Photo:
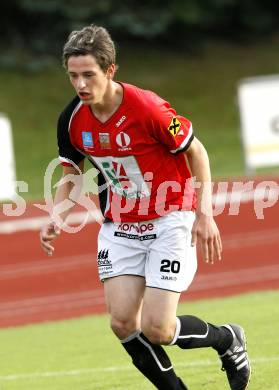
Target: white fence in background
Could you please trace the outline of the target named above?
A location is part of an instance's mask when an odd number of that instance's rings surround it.
[[[271,76],[263,76],[250,78],[242,80],[238,87],[238,98],[241,121],[242,138],[244,150],[246,167],[247,173],[251,173],[256,169],[262,167],[275,166],[279,165],[279,75],[273,75]]]
[[[12,130],[10,121],[4,114],[0,113],[0,200],[13,199],[15,196],[15,183],[16,179],[15,168],[15,163],[13,147],[12,134]]]

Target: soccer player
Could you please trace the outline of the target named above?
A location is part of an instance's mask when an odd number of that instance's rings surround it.
[[[221,259],[222,246],[219,232],[212,215],[211,184],[210,170],[207,152],[199,140],[194,136],[191,121],[176,113],[169,103],[154,93],[126,83],[114,81],[116,66],[114,42],[105,28],[92,25],[70,34],[63,50],[64,65],[76,95],[63,111],[58,119],[58,143],[60,159],[63,166],[63,176],[83,174],[85,157],[99,170],[100,205],[105,218],[98,236],[98,263],[100,278],[103,283],[107,306],[111,319],[111,327],[132,359],[134,365],[155,387],[162,390],[187,389],[186,384],[176,375],[171,362],[162,345],[177,346],[183,349],[213,347],[219,355],[231,389],[242,390],[247,388],[250,376],[250,366],[246,350],[245,334],[241,326],[233,324],[217,326],[191,315],[176,316],[177,306],[181,292],[189,287],[196,271],[196,243],[200,241],[204,260],[210,263]],[[48,255],[52,255],[54,249],[52,241],[61,232],[53,219],[41,230],[41,245]],[[58,186],[54,201],[54,206],[70,198],[72,183],[65,181]],[[64,221],[71,210],[60,215]],[[191,177],[195,177],[196,185],[191,184]]]

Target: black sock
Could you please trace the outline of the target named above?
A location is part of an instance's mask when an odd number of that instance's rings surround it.
[[[141,333],[137,332],[126,339],[121,341],[123,346],[132,358],[133,363],[141,373],[153,383],[159,390],[179,390],[186,389],[181,380],[176,375],[174,371],[170,360],[163,348],[159,345],[151,344],[147,338]]]
[[[223,327],[219,327],[203,321],[196,317],[187,315],[177,317],[177,326],[175,335],[171,345],[175,344],[184,349],[189,349],[207,347],[211,347],[215,349],[219,354],[223,354],[229,348],[233,341],[233,337],[231,333],[227,328]]]

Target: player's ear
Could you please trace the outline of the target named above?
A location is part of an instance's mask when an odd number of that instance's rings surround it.
[[[107,72],[107,77],[111,79],[113,79],[114,75],[116,71],[116,65],[114,64],[112,64],[108,67]]]

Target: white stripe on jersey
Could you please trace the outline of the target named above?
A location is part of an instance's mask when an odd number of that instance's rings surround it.
[[[60,156],[59,155],[59,159],[61,163],[65,162],[63,163],[68,163],[72,165],[73,165],[73,161],[70,159]]]
[[[191,127],[189,129],[189,133],[182,143],[177,149],[169,151],[174,154],[175,153],[179,151],[180,150],[181,150],[186,146],[193,134],[193,129],[191,124]]]
[[[71,123],[73,118],[77,112],[81,107],[83,103],[82,102],[81,100],[79,103],[75,108],[72,113],[71,117],[69,121],[68,130],[69,133],[70,131]]]

